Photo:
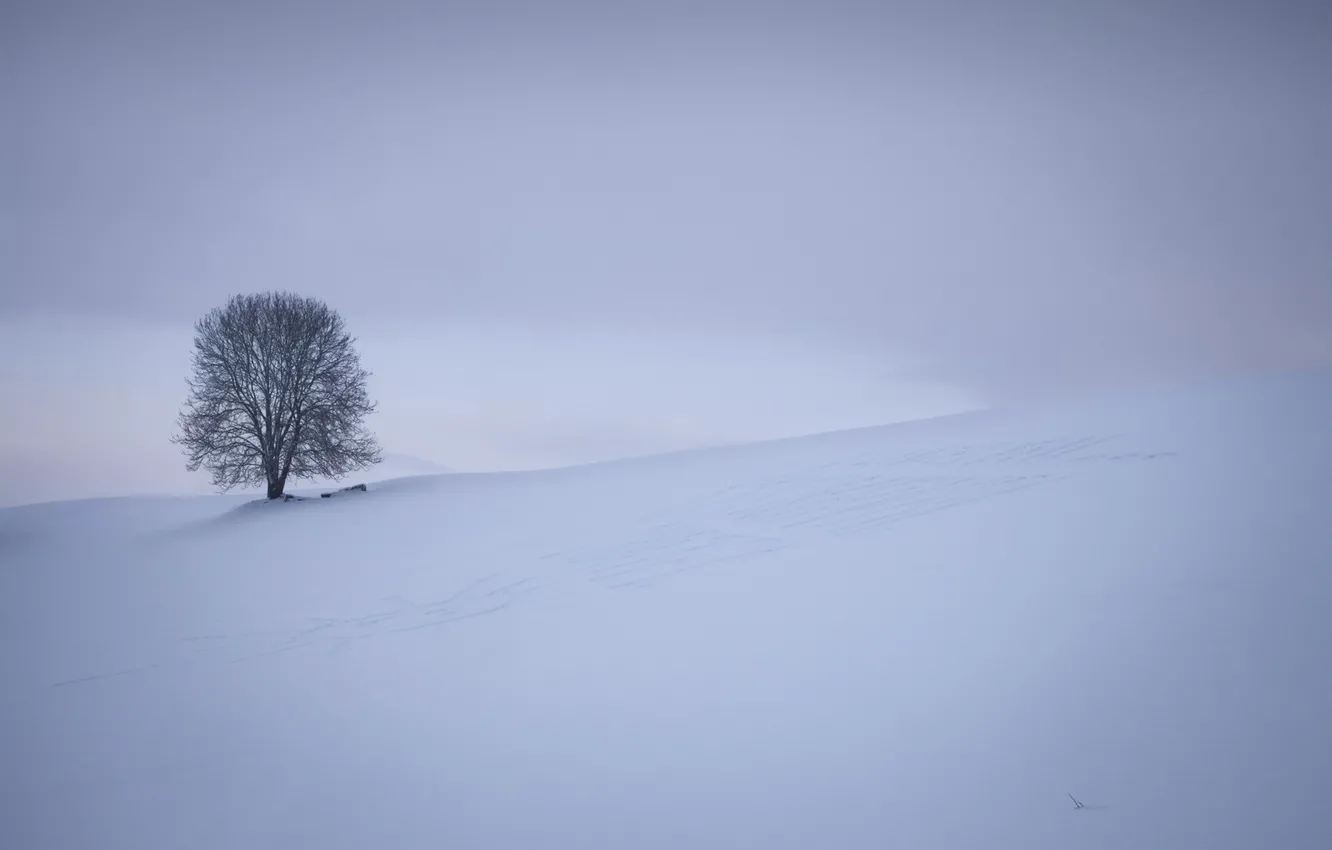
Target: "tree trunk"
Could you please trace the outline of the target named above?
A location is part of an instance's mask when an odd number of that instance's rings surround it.
[[[276,479],[270,478],[268,483],[267,494],[267,498],[271,500],[282,497],[285,485],[285,481],[281,479]]]

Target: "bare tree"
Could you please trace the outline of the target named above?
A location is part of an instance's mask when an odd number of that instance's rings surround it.
[[[213,484],[224,491],[240,486],[266,484],[268,499],[282,497],[287,481],[323,477],[335,479],[380,461],[379,446],[361,422],[377,408],[367,395],[365,372],[340,316],[319,300],[285,293],[264,293],[253,295],[237,295],[196,322],[189,397],[178,418],[179,432],[171,441],[183,447],[189,471],[204,467],[211,471]]]

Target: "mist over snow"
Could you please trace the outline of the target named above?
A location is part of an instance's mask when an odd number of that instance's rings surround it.
[[[1325,494],[1332,475],[1332,374],[1325,371],[913,423],[539,472],[413,476],[328,500],[276,503],[235,498],[101,500],[0,509],[1,845],[46,848],[672,847],[1177,848],[1328,847],[1332,687],[1327,665],[1332,553]]]
[[[359,338],[380,411],[369,424],[387,449],[470,471],[535,468],[905,420],[982,407],[1332,365],[1332,241],[1332,97],[1332,6],[1318,2],[984,0],[658,3],[612,2],[286,0],[260,7],[152,0],[12,1],[0,7],[0,99],[10,120],[0,150],[0,503],[206,489],[165,442],[183,395],[191,322],[236,293],[288,289],[328,302]]]
[[[652,453],[872,425],[974,409],[986,403],[979,393],[924,377],[905,355],[884,358],[845,344],[730,332],[726,335],[649,329],[611,331],[582,324],[553,329],[520,323],[364,322],[355,331],[380,411],[366,420],[388,452],[383,464],[351,475],[349,483],[448,470],[471,472],[555,467]],[[140,494],[202,494],[211,492],[206,473],[187,474],[179,449],[168,442],[183,398],[191,340],[188,321],[173,329],[149,323],[50,316],[19,323],[0,319],[0,377],[8,404],[0,408],[0,506],[52,500]]]

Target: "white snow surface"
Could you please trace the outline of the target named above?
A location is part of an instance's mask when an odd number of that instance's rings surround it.
[[[535,473],[430,476],[385,483],[354,497],[256,506],[237,499],[128,499],[40,505],[0,511],[0,847],[32,849],[277,848],[1174,848],[1332,848],[1332,375],[1319,372],[1027,412],[968,415],[920,423]]]

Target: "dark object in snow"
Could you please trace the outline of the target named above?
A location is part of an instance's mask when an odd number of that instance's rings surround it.
[[[340,492],[358,491],[363,492],[367,492],[367,488],[366,484],[363,483],[342,488],[338,491],[321,494],[321,498],[330,498]]]
[[[1084,808],[1084,804],[1073,797],[1071,793],[1068,795],[1073,802],[1076,809],[1080,809]]]

